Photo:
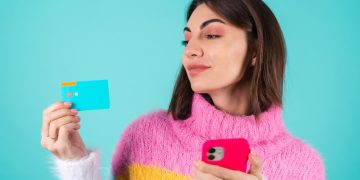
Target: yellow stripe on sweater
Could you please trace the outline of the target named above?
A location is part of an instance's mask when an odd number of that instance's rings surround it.
[[[164,170],[166,169],[155,167],[142,165],[140,164],[133,164],[128,167],[128,171],[124,174],[116,177],[115,179],[118,180],[130,180],[128,179],[135,180],[190,180],[190,177],[178,173],[174,171]]]

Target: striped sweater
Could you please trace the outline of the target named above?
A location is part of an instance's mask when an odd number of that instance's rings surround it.
[[[121,135],[113,155],[111,167],[114,179],[162,179],[181,180],[190,179],[194,161],[201,159],[201,149],[204,142],[211,139],[244,138],[248,140],[252,151],[261,156],[263,161],[263,176],[270,180],[309,180],[320,180],[325,179],[325,173],[321,156],[307,144],[289,134],[285,129],[281,113],[283,109],[274,105],[260,114],[260,120],[256,121],[254,115],[246,116],[234,116],[218,109],[206,101],[202,95],[195,93],[193,96],[191,116],[183,121],[174,120],[171,114],[167,114],[166,110],[156,110],[141,116],[130,124]],[[79,160],[73,161],[65,161],[55,158],[55,169],[60,179],[100,179],[100,156],[98,151],[89,151],[89,155]]]

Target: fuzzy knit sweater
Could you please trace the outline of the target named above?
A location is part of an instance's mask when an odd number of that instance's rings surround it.
[[[237,138],[244,138],[248,140],[252,151],[261,156],[263,161],[263,178],[270,180],[325,180],[325,173],[321,156],[307,144],[289,134],[285,129],[282,117],[282,109],[274,105],[260,114],[260,120],[256,121],[254,115],[244,116],[234,116],[218,109],[206,101],[202,95],[195,93],[193,96],[191,117],[183,121],[176,120],[164,110],[156,110],[141,116],[130,124],[121,135],[112,158],[111,171],[114,179],[156,179],[182,180],[190,179],[194,161],[201,159],[202,144],[207,140],[214,139]],[[60,179],[77,179],[96,180],[100,179],[100,155],[98,151],[89,151],[89,155],[77,161],[65,161],[54,157],[54,167]]]

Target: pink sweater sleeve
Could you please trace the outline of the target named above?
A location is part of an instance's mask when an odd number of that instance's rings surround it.
[[[297,139],[294,143],[293,146],[290,146],[292,149],[283,154],[283,158],[287,158],[286,159],[291,162],[286,167],[293,173],[298,174],[293,178],[296,179],[303,180],[301,179],[308,180],[306,179],[317,180],[324,180],[326,179],[325,174],[325,170],[322,158],[320,154],[313,148],[308,144],[306,144],[302,141]]]
[[[308,170],[307,168],[308,173],[306,173],[304,179],[320,180],[324,180],[326,179],[325,170],[322,158],[321,157],[318,153],[313,150],[313,154],[312,158],[309,158],[305,164],[308,164],[309,166]]]

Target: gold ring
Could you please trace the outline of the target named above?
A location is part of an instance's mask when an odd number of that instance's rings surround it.
[[[49,136],[50,139],[55,140],[57,139]]]

